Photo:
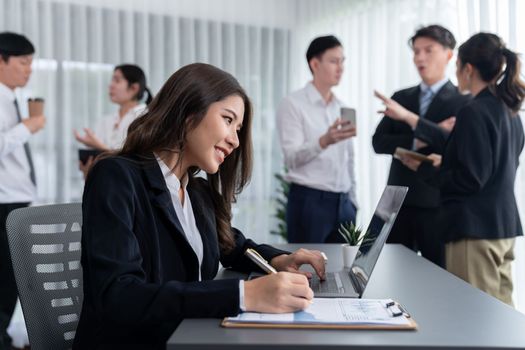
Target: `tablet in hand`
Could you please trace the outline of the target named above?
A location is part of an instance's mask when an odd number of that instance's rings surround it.
[[[80,161],[84,164],[88,161],[89,157],[92,156],[94,158],[101,154],[103,152],[99,150],[89,149],[79,149],[78,152],[78,157]]]
[[[394,154],[394,158],[399,159],[401,158],[399,157],[409,157],[422,162],[428,162],[433,163],[432,159],[429,157],[423,154],[413,151],[401,147],[397,147],[395,150]]]

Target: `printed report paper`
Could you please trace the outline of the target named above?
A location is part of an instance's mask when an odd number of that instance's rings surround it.
[[[296,324],[321,324],[344,325],[410,325],[410,320],[403,315],[396,317],[393,316],[392,308],[399,311],[397,305],[389,306],[393,303],[391,299],[364,299],[342,298],[314,298],[313,304],[304,310],[293,313],[279,314],[258,313],[248,312],[242,313],[235,317],[229,317],[225,319],[229,322],[248,323]]]

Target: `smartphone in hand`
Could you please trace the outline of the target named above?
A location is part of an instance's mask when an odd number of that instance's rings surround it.
[[[351,126],[356,127],[356,110],[352,108],[342,107],[340,111],[341,115],[341,119],[344,121],[349,121],[351,122]]]
[[[95,158],[103,152],[99,150],[87,149],[79,149],[78,152],[78,157],[80,161],[84,164],[86,164],[90,156],[91,157]]]

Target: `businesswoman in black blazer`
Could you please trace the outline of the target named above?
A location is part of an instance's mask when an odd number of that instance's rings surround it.
[[[291,254],[265,245],[257,245],[231,226],[231,204],[250,178],[252,150],[250,131],[252,114],[250,101],[236,80],[228,73],[207,64],[190,64],[174,73],[148,107],[148,112],[130,125],[124,147],[114,155],[99,160],[88,175],[83,197],[82,255],[84,294],[83,306],[74,344],[74,349],[127,348],[153,349],[164,348],[166,341],[183,318],[202,317],[218,318],[238,314],[240,310],[280,313],[303,309],[311,303],[313,293],[308,284],[308,273],[299,271],[300,264],[309,263],[324,279],[324,261],[320,252],[301,249]],[[243,254],[247,248],[254,248],[274,267],[280,272],[249,281],[229,280],[213,280],[220,264],[242,271],[257,270],[256,266]],[[196,176],[199,171],[207,172],[207,179]]]
[[[525,95],[525,84],[520,79],[520,62],[518,56],[506,47],[497,35],[479,32],[459,47],[456,72],[460,91],[471,91],[474,99],[458,112],[455,128],[452,133],[443,156],[431,155],[435,166],[440,166],[440,171],[433,176],[434,168],[428,163],[420,166],[419,162],[408,159],[403,160],[408,167],[418,170],[419,174],[440,186],[442,195],[441,204],[442,221],[435,224],[440,225],[446,242],[446,266],[449,271],[482,290],[512,305],[512,291],[511,266],[515,237],[523,234],[514,193],[514,186],[519,157],[524,145],[524,132],[518,113]]]

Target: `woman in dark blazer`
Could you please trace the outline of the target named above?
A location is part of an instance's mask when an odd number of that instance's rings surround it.
[[[151,349],[164,348],[166,341],[183,318],[236,316],[240,310],[267,312],[290,312],[306,308],[314,297],[306,278],[310,273],[298,271],[302,263],[309,263],[324,279],[324,261],[320,252],[301,249],[292,254],[264,245],[257,245],[231,226],[231,204],[251,175],[251,103],[234,77],[219,69],[205,64],[193,64],[182,68],[171,76],[148,107],[148,112],[131,124],[122,150],[97,162],[88,175],[83,200],[82,256],[84,297],[82,311],[74,343],[74,349],[129,348]],[[249,281],[232,280],[213,280],[220,263],[224,266],[247,272],[258,268],[243,255],[247,248],[254,248],[280,272]],[[207,174],[207,180],[196,176],[200,169]]]
[[[435,169],[429,162],[420,166],[419,162],[407,158],[403,159],[404,164],[417,171],[419,175],[439,185],[442,194],[441,205],[441,222],[435,223],[441,227],[446,245],[446,266],[448,270],[466,281],[507,303],[512,305],[512,290],[511,267],[515,237],[523,234],[514,193],[514,186],[519,157],[524,145],[524,132],[518,113],[525,95],[525,85],[520,79],[520,63],[516,54],[505,47],[500,38],[494,34],[480,33],[473,36],[459,48],[457,63],[457,77],[460,91],[470,91],[475,98],[458,112],[455,128],[452,133],[443,156],[431,155],[435,166],[440,166],[440,171],[434,175]]]

